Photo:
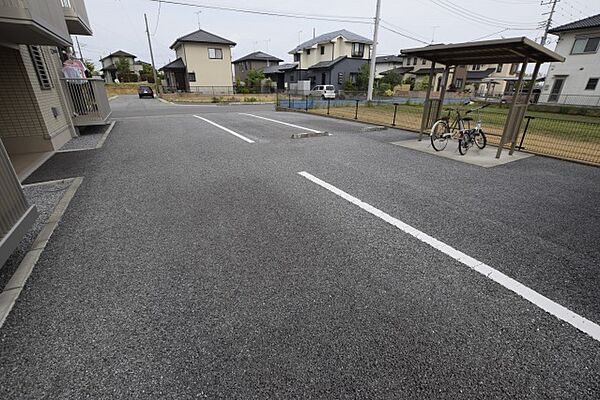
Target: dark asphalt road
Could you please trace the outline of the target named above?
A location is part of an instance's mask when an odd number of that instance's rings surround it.
[[[600,322],[600,169],[537,156],[488,170],[388,144],[413,135],[394,130],[360,134],[361,125],[300,114],[276,113],[268,106],[174,106],[122,96],[111,103],[118,122],[102,149],[54,155],[29,181],[84,176],[83,182],[0,333],[0,398],[407,398],[467,398],[596,399],[600,397],[600,343],[468,268],[298,175],[299,170],[308,172],[484,262],[596,323]],[[239,112],[248,112],[330,132],[334,136],[295,140],[289,136],[301,130],[244,116]],[[256,141],[251,145],[191,115],[198,114]]]

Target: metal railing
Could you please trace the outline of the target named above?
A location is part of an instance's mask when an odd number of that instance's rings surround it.
[[[241,94],[268,94],[275,93],[278,91],[276,87],[268,86],[197,86],[190,84],[189,91],[182,90],[175,86],[162,85],[162,89],[163,93],[182,93],[182,92],[208,96],[223,96]]]
[[[549,104],[577,106],[588,107],[600,107],[600,95],[592,95],[570,94],[560,94],[555,100],[550,98],[552,94],[548,93],[544,93],[540,95],[538,103]]]
[[[66,78],[62,78],[61,82],[71,110],[73,123],[76,126],[89,126],[106,124],[111,114],[111,110],[103,79],[99,78],[84,78],[80,79]]]
[[[516,137],[517,149],[537,154],[600,166],[600,122],[597,117],[575,116],[559,114],[529,112],[523,116],[525,120]],[[303,111],[317,114],[387,126],[418,132],[420,128],[424,109],[423,104],[406,104],[377,101],[369,103],[364,99],[342,99],[325,100],[308,96],[296,96],[288,94],[277,97],[277,108]],[[490,144],[499,145],[507,118],[508,108],[487,108],[481,111],[483,128]],[[518,112],[522,115],[525,109],[521,108]],[[448,111],[442,111],[442,115],[446,115]]]
[[[37,215],[35,206],[29,206],[16,175],[11,162],[1,140],[0,141],[0,267],[4,264],[35,220]]]

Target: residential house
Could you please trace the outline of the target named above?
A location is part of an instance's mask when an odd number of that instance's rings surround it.
[[[286,82],[295,82],[297,63],[286,63],[278,65],[267,67],[263,70],[265,77],[270,79],[276,83],[277,90],[282,90],[286,89]]]
[[[400,68],[406,68],[404,64],[406,56],[402,55],[387,55],[385,56],[380,56],[376,57],[376,71],[375,78],[378,79],[383,77],[385,72]],[[409,70],[413,68],[408,68]]]
[[[0,192],[0,266],[5,261],[35,218],[35,209],[28,206],[19,184],[25,177],[63,145],[77,134],[76,126],[105,123],[111,113],[102,79],[65,79],[62,70],[63,64],[72,45],[70,34],[92,35],[84,0],[19,0],[0,3],[0,101]]]
[[[233,94],[233,82],[231,48],[235,46],[234,42],[203,30],[198,30],[176,40],[170,47],[176,54],[176,60],[160,68],[165,74],[164,91],[177,91],[194,92],[210,94]]]
[[[126,52],[122,50],[118,50],[100,59],[102,66],[101,71],[103,72],[106,83],[113,83],[117,77],[117,64],[121,58],[126,60],[129,65],[129,73],[136,73],[140,70],[136,71],[136,56],[130,53]]]
[[[288,53],[294,56],[294,61],[297,65],[293,79],[290,73],[290,80],[285,81],[288,85],[298,80],[311,80],[311,85],[320,84],[331,84],[338,90],[343,88],[344,83],[348,80],[354,81],[361,66],[369,61],[371,50],[372,40],[346,30],[339,30],[318,36],[299,45]]]
[[[565,63],[551,63],[540,97],[540,102],[580,105],[600,106],[600,13],[593,16],[553,28],[548,32],[559,37],[555,51],[565,57]]]
[[[247,77],[248,71],[253,70],[262,71],[266,68],[273,66],[278,66],[283,60],[268,54],[261,51],[257,51],[240,58],[234,61],[233,62],[235,78],[237,80],[244,81]]]
[[[476,64],[467,66],[466,83],[472,86],[473,90],[472,93],[481,97],[500,97],[503,95],[511,94],[514,89],[514,85],[518,80],[519,68],[519,64]]]

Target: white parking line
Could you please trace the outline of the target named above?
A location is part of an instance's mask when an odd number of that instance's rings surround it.
[[[421,231],[358,199],[328,183],[302,170],[299,174],[307,179],[390,224],[441,252],[460,262],[527,300],[545,311],[570,324],[600,342],[600,326],[553,301],[497,270],[434,238]]]
[[[194,115],[194,117],[200,119],[213,125],[245,141],[249,143],[255,143],[254,141],[239,134],[227,128],[207,119],[196,115]]]
[[[238,113],[241,115],[251,116],[252,117],[280,124],[296,128],[308,131],[315,133],[320,133],[323,131],[320,131],[305,127],[285,122],[268,118],[252,114],[246,113]]]

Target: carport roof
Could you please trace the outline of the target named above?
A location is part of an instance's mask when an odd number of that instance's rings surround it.
[[[564,61],[564,57],[525,37],[518,37],[514,38],[450,44],[439,44],[416,48],[402,50],[403,54],[419,57],[427,60],[446,65],[481,64],[516,63],[521,63],[526,58],[531,62],[560,62]]]

